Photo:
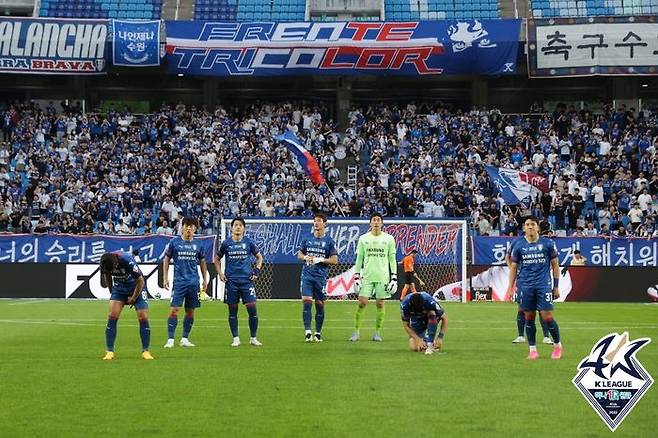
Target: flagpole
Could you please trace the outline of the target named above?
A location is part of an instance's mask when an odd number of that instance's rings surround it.
[[[339,211],[343,217],[346,217],[345,213],[343,211],[342,207],[339,203],[334,193],[328,184],[327,185],[326,178],[324,184],[326,186],[333,198],[335,203],[338,207],[339,209]]]

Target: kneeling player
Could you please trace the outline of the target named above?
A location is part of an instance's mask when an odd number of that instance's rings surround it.
[[[403,326],[409,337],[409,346],[412,351],[425,351],[425,354],[431,354],[436,350],[441,349],[447,326],[448,318],[441,306],[428,294],[424,292],[409,294],[401,303],[401,315]],[[440,320],[440,329],[437,336],[437,331]]]
[[[114,360],[114,345],[117,333],[117,322],[124,306],[127,304],[135,307],[139,324],[139,330],[142,346],[142,359],[154,359],[149,351],[150,339],[150,327],[148,319],[148,304],[146,293],[142,290],[145,282],[142,273],[132,255],[118,251],[106,253],[100,258],[101,280],[101,286],[110,289],[111,294],[110,298],[108,320],[105,332],[106,336],[106,353],[103,360]]]

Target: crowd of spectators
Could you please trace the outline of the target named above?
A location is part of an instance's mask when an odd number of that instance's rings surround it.
[[[197,216],[202,233],[211,233],[221,216],[308,216],[319,209],[332,216],[368,216],[373,212],[402,217],[468,217],[477,235],[518,234],[521,217],[530,212],[541,219],[542,229],[564,235],[658,237],[656,222],[658,211],[658,113],[606,106],[598,113],[561,105],[549,113],[533,105],[534,114],[506,115],[497,110],[452,111],[439,104],[386,104],[355,107],[349,112],[349,126],[339,132],[324,104],[255,104],[238,108],[218,107],[211,111],[203,108],[163,105],[158,111],[147,115],[133,115],[126,107],[101,114],[83,114],[76,105],[57,110],[52,103],[44,108],[30,102],[10,104],[1,112],[4,147],[0,147],[0,232],[137,234],[176,233],[183,215]],[[536,193],[527,205],[507,206],[495,190],[484,169],[485,164],[537,173],[548,178],[550,192]],[[295,131],[318,161],[336,200],[325,186],[313,186],[285,147],[272,138],[288,129]],[[356,187],[349,186],[339,163],[345,156],[359,167]]]

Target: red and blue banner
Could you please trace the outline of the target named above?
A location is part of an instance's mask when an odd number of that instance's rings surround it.
[[[108,20],[90,20],[37,18],[0,18],[0,72],[10,73],[57,74],[106,74],[108,42]]]
[[[299,163],[306,173],[307,173],[314,184],[319,185],[324,184],[325,180],[317,162],[307,149],[302,144],[298,137],[291,131],[286,131],[284,134],[275,136],[275,140],[283,142],[287,147],[296,157]]]
[[[502,75],[515,73],[519,44],[520,20],[498,20],[419,21],[399,22],[234,22],[166,21],[166,56],[170,73],[218,76],[313,75],[425,75],[460,74]]]

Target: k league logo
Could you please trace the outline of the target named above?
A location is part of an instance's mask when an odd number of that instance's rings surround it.
[[[588,357],[584,358],[578,366],[579,371],[572,381],[612,432],[617,428],[632,409],[653,384],[653,380],[636,357],[636,353],[643,347],[651,342],[651,338],[640,338],[629,342],[628,332],[622,334],[614,333],[606,335],[595,344]]]

